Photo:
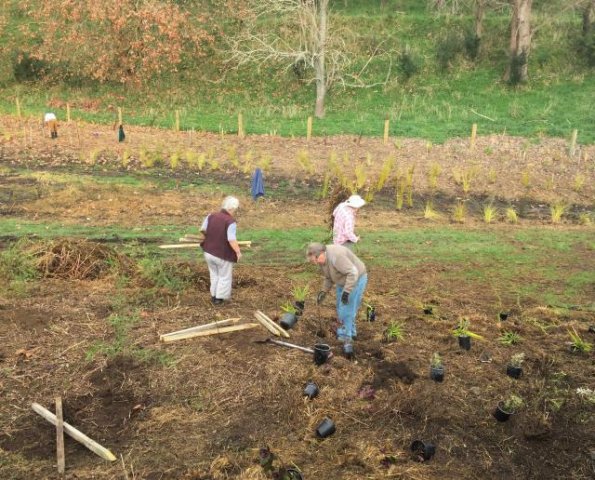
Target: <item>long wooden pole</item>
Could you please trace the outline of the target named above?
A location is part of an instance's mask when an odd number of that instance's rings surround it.
[[[212,329],[218,327],[222,327],[232,325],[240,321],[240,317],[235,318],[231,318],[223,320],[213,322],[206,324],[172,332],[160,336],[160,340],[164,342],[164,337],[169,337],[191,332],[195,332],[207,330]]]
[[[116,459],[112,452],[102,446],[72,426],[66,422],[63,423],[64,432],[102,458],[109,461],[115,461]],[[53,425],[57,426],[57,419],[55,415],[39,404],[34,402],[32,405],[33,410]]]
[[[65,473],[65,463],[64,440],[64,427],[62,405],[62,401],[61,397],[56,397],[55,401],[56,413],[56,434],[57,456],[57,463],[58,473],[62,475]]]
[[[187,333],[174,336],[167,337],[162,340],[166,343],[186,339],[197,337],[214,335],[218,334],[227,333],[244,330],[251,329],[256,327],[259,325],[256,323],[250,323],[246,324],[213,329],[204,331],[192,332]]]

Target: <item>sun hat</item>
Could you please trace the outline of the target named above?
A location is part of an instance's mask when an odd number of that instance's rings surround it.
[[[347,200],[345,203],[347,206],[358,209],[365,205],[366,204],[365,200],[358,195],[351,195]]]

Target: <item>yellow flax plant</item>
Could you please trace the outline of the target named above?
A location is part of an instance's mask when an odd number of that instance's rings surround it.
[[[550,205],[550,209],[551,223],[556,224],[560,223],[563,215],[567,210],[568,206],[561,201],[558,201]]]
[[[585,226],[591,226],[593,222],[591,216],[588,212],[584,212],[579,214],[578,221],[579,219],[579,224]]]
[[[576,174],[574,178],[573,189],[575,192],[580,193],[582,190],[584,186],[586,179],[584,175],[579,173],[577,174]]]
[[[319,193],[319,198],[322,199],[326,199],[328,196],[330,191],[331,173],[329,170],[327,170]]]
[[[400,171],[397,171],[395,182],[395,208],[400,211],[403,207],[404,198],[404,194],[406,187],[406,179]]]
[[[154,156],[148,151],[146,147],[142,146],[139,151],[139,160],[142,166],[146,168],[150,168],[154,166]]]
[[[483,217],[484,221],[486,224],[490,224],[497,220],[498,213],[498,209],[491,203],[484,205],[483,210]]]
[[[261,154],[259,159],[257,163],[257,166],[264,172],[269,172],[271,168],[272,162],[272,158],[269,154],[265,153]]]
[[[313,175],[315,171],[314,166],[310,158],[308,150],[302,150],[298,152],[297,161],[301,168],[305,172],[309,175]]]
[[[91,165],[95,165],[97,162],[102,151],[102,149],[100,148],[94,148],[92,149],[91,149],[88,155],[88,159],[87,163]]]
[[[181,162],[182,156],[179,151],[174,151],[176,152],[171,153],[169,159],[169,165],[171,170],[176,170],[180,164]]]
[[[413,165],[408,168],[406,176],[407,202],[408,207],[413,207],[413,182],[415,169],[415,165]]]
[[[432,190],[437,190],[438,179],[442,171],[442,167],[437,162],[433,162],[430,166],[427,174],[428,178],[428,187]]]
[[[487,179],[489,184],[495,184],[497,179],[497,173],[495,169],[493,168],[491,168],[488,173]]]
[[[254,158],[253,160],[254,155],[251,149],[244,154],[242,164],[242,171],[244,174],[248,174],[252,170],[254,163]]]
[[[231,164],[236,170],[240,171],[241,169],[240,160],[235,146],[230,146],[227,150],[227,158]]]
[[[424,218],[428,220],[431,220],[438,219],[440,215],[438,213],[434,208],[433,201],[429,199],[426,203],[424,210]]]
[[[393,168],[395,164],[395,160],[391,157],[387,157],[384,161],[375,186],[376,191],[381,191],[390,177]]]
[[[127,149],[125,149],[122,153],[121,160],[121,164],[123,167],[127,167],[130,163],[132,158],[131,152]]]
[[[509,207],[505,210],[505,214],[507,222],[510,223],[514,224],[518,223],[518,216],[517,211],[513,208],[515,207]]]
[[[453,212],[453,220],[458,223],[464,223],[466,216],[466,207],[464,203],[460,201],[455,205]]]
[[[521,184],[524,188],[528,189],[530,186],[531,180],[531,176],[530,171],[527,169],[521,172]]]
[[[362,189],[366,183],[368,178],[367,167],[365,163],[360,163],[355,166],[354,172],[354,188],[355,192],[356,192]]]

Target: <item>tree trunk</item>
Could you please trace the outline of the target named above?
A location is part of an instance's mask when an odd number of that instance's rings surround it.
[[[582,29],[583,31],[583,35],[586,36],[590,33],[592,27],[593,19],[595,16],[595,0],[588,0],[583,11],[583,25]]]
[[[504,80],[513,84],[522,83],[528,81],[528,59],[531,43],[531,30],[530,21],[532,4],[532,0],[513,0],[513,10],[511,20],[510,53],[510,60],[504,75]]]
[[[474,32],[477,39],[481,40],[483,31],[483,24],[485,16],[485,9],[486,7],[485,0],[476,0],[475,16],[474,27]]]
[[[325,113],[324,103],[327,90],[325,64],[326,41],[328,25],[327,24],[328,6],[329,0],[319,0],[317,7],[318,9],[318,20],[319,24],[317,40],[317,55],[314,62],[316,85],[316,93],[315,116],[318,118],[323,118]]]

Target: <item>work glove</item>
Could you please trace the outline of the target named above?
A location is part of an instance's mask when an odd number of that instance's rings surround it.
[[[347,304],[349,303],[349,292],[343,291],[341,298],[341,302],[346,305]]]
[[[322,291],[320,291],[317,296],[317,300],[316,301],[317,305],[320,305],[324,300],[326,296],[326,292]]]

